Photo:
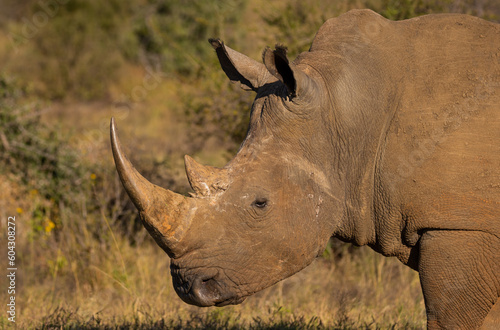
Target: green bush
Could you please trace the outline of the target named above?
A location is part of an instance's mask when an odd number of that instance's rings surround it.
[[[142,48],[148,56],[159,58],[162,64],[164,71],[177,73],[185,77],[199,77],[203,72],[207,59],[211,57],[211,47],[207,47],[207,39],[213,37],[220,37],[231,43],[238,40],[237,31],[242,31],[235,28],[245,8],[247,0],[226,0],[194,1],[161,0],[152,1],[147,14],[139,18],[136,23],[135,34]]]
[[[384,0],[382,3],[382,7],[381,14],[387,18],[393,20],[400,20],[407,19],[429,13],[436,12],[441,12],[446,11],[452,0],[431,1],[425,0]]]
[[[136,49],[137,45],[131,37],[132,33],[129,21],[134,9],[129,3],[116,0],[107,1],[89,0],[72,0],[47,9],[41,5],[48,3],[34,0],[22,20],[11,23],[10,37],[17,55],[13,58],[16,70],[24,80],[31,81],[40,96],[50,99],[63,99],[69,97],[85,100],[107,97],[109,85],[117,76],[118,71],[126,56],[130,56],[130,49]]]
[[[384,16],[392,20],[401,20],[423,15],[437,13],[460,13],[473,15],[491,20],[499,20],[500,4],[495,0],[486,0],[482,1],[466,0],[462,1],[444,0],[383,0],[380,7],[381,8],[375,7],[373,9],[379,12]]]
[[[189,153],[196,153],[205,149],[207,141],[211,140],[215,140],[220,149],[226,150],[229,156],[233,155],[246,136],[254,93],[241,90],[230,82],[221,70],[217,70],[221,72],[213,72],[212,75],[211,83],[204,83],[194,90],[187,91],[182,94],[184,116],[189,126],[189,130],[187,131],[189,144],[187,147]]]
[[[0,76],[0,170],[0,174],[10,177],[26,189],[25,194],[38,197],[39,202],[32,212],[32,228],[35,232],[42,231],[46,219],[51,219],[52,223],[57,222],[61,205],[73,205],[79,194],[86,193],[89,187],[84,185],[84,178],[87,171],[76,153],[67,146],[57,127],[49,128],[40,121],[40,106],[35,102],[22,103],[21,99],[26,97],[26,90],[16,86],[16,83],[3,76]]]
[[[283,10],[274,12],[263,16],[264,22],[271,28],[277,28],[277,32],[274,36],[275,42],[285,45],[289,50],[289,57],[292,59],[300,53],[308,50],[317,31],[324,22],[329,18],[337,16],[340,12],[338,10],[338,5],[330,2],[310,1],[304,1],[295,0],[286,2]]]

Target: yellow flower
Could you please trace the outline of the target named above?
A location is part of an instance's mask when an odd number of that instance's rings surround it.
[[[37,189],[33,189],[31,190],[30,191],[30,195],[32,196],[36,196],[38,193]]]
[[[23,213],[23,209],[19,207],[17,209],[16,207],[16,211],[18,214],[22,214]]]
[[[95,180],[97,176],[95,175],[97,174],[93,173],[90,175],[90,179],[93,180]]]
[[[45,230],[48,234],[49,233],[55,228],[55,223],[50,220],[48,220],[48,222],[46,226],[45,225]]]

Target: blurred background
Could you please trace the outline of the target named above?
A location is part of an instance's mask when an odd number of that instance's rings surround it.
[[[237,328],[241,327],[302,328],[334,327],[341,328],[425,327],[425,312],[417,274],[395,260],[383,258],[366,248],[357,248],[332,240],[321,257],[304,271],[250,298],[240,306],[201,309],[184,304],[176,295],[171,285],[168,258],[155,244],[142,226],[116,175],[109,145],[109,119],[114,116],[129,157],[140,172],[152,182],[186,194],[191,191],[184,173],[183,154],[190,154],[203,163],[221,167],[234,155],[245,136],[253,94],[232,86],[220,68],[208,38],[219,37],[231,47],[259,61],[264,48],[279,43],[287,45],[290,59],[309,48],[315,34],[324,21],[354,8],[369,8],[394,21],[431,13],[466,13],[497,22],[500,18],[500,3],[496,0],[390,0],[278,1],[220,0],[197,1],[163,0],[0,0],[0,268],[7,269],[7,218],[16,216],[16,277],[17,326],[43,328],[59,327],[102,328]],[[8,301],[6,276],[0,276],[0,305]],[[0,327],[8,327],[7,313],[0,312]]]

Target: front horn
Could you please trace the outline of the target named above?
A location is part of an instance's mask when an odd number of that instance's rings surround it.
[[[126,191],[138,210],[143,223],[145,227],[153,237],[157,243],[170,257],[174,257],[183,251],[180,243],[191,222],[192,214],[196,208],[192,199],[157,186],[151,183],[138,172],[123,153],[122,148],[117,136],[117,131],[114,119],[112,117],[110,125],[111,146],[116,167],[118,173],[121,181]]]

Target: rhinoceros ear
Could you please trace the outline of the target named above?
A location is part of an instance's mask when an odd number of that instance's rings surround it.
[[[276,49],[272,51],[269,47],[264,50],[263,57],[264,63],[268,71],[285,85],[288,91],[290,97],[301,96],[305,95],[316,88],[316,83],[305,73],[299,69],[292,63],[290,63],[287,57],[287,48],[276,44]]]
[[[227,189],[228,185],[227,170],[209,166],[205,166],[198,163],[192,158],[186,154],[185,159],[185,167],[189,183],[197,196],[205,197]]]
[[[221,67],[228,77],[233,83],[240,83],[242,88],[246,90],[251,90],[255,91],[265,83],[268,73],[264,65],[228,47],[219,39],[208,39],[212,46],[216,51]]]

